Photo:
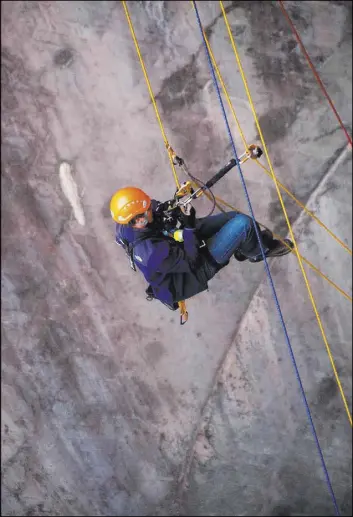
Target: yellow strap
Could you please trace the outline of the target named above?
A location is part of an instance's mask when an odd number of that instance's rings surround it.
[[[185,301],[181,301],[179,302],[178,302],[180,313],[180,321],[181,325],[185,324],[188,320],[188,314]]]
[[[169,144],[166,135],[159,113],[158,109],[152,89],[144,62],[141,53],[137,40],[131,19],[128,10],[127,6],[124,0],[122,2],[130,30],[136,49],[140,62],[141,66],[146,82],[150,96],[155,112],[159,125],[166,148]],[[174,164],[169,152],[168,153],[169,158],[171,165],[173,174],[175,182],[179,189],[180,185],[175,168]]]
[[[257,116],[249,89],[243,70],[238,52],[234,40],[223,5],[222,0],[220,0],[220,4],[225,22],[232,46],[237,62],[248,98],[257,128],[263,147],[264,153],[266,157],[272,176],[281,205],[289,230],[290,234],[302,273],[308,292],[318,323],[326,348],[334,374],[347,414],[351,426],[353,426],[352,418],[344,392],[338,375],[331,351],[316,305],[307,277],[301,258],[288,216],[277,181],[268,152],[267,148]]]

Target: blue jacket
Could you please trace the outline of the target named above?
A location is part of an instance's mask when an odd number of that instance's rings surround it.
[[[146,280],[151,287],[156,298],[169,304],[189,298],[207,289],[207,280],[212,277],[219,268],[207,263],[209,258],[199,252],[199,242],[193,228],[183,228],[184,243],[180,243],[166,236],[152,224],[143,229],[135,229],[129,226],[116,224],[116,242],[124,247],[124,241],[130,243],[143,236],[151,236],[134,245],[133,256],[136,267],[142,272]],[[157,201],[152,200],[152,209],[156,209]]]

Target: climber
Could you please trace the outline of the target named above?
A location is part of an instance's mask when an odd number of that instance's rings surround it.
[[[180,228],[166,228],[162,217],[168,203],[161,203],[151,198],[139,188],[128,187],[118,190],[113,196],[110,203],[111,216],[116,223],[116,240],[128,253],[132,267],[136,265],[143,274],[149,286],[146,292],[169,306],[202,292],[208,288],[208,281],[227,264],[233,255],[239,261],[248,260],[255,263],[262,260],[261,251],[252,219],[247,215],[234,211],[196,219],[195,209],[190,204],[182,209],[178,208],[178,218],[181,224]],[[261,231],[258,225],[266,257],[283,256],[291,251],[292,243],[286,239],[289,248],[274,238],[268,230]]]

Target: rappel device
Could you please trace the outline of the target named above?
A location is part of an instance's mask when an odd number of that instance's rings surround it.
[[[183,159],[176,155],[176,154],[169,144],[166,145],[174,164],[182,168],[185,172],[198,187],[195,191],[191,181],[187,181],[180,185],[173,198],[158,205],[155,215],[159,220],[162,232],[170,238],[173,238],[169,232],[183,226],[183,211],[191,202],[199,197],[207,191],[211,194],[214,202],[213,208],[209,215],[212,213],[215,207],[215,199],[213,194],[211,188],[233,168],[237,165],[237,160],[233,158],[211,178],[205,183],[194,176],[188,169]],[[154,236],[147,234],[137,239],[132,243],[121,241],[129,258],[131,268],[136,271],[134,259],[134,247],[139,243]],[[249,159],[257,159],[263,154],[261,148],[253,144],[239,158],[240,165]],[[188,313],[186,309],[185,301],[170,304],[161,302],[173,311],[179,309],[181,313],[180,322],[183,326],[188,320]],[[154,297],[152,288],[149,285],[146,290],[147,300],[152,301]],[[202,249],[207,244],[203,241],[200,246]]]
[[[204,185],[199,179],[192,175],[186,166],[184,160],[176,154],[169,144],[166,144],[167,149],[172,159],[174,164],[182,168],[185,173],[193,180],[201,186],[195,190],[194,189],[190,181],[185,182],[179,187],[174,196],[174,198],[166,202],[162,203],[164,209],[159,213],[162,215],[163,221],[167,226],[176,226],[178,223],[178,209],[184,208],[207,191],[214,197],[210,189],[221,179],[235,166],[237,165],[237,160],[233,158],[209,180]],[[260,147],[256,146],[255,144],[251,144],[247,150],[239,158],[240,165],[249,159],[256,159],[261,157],[263,153]]]
[[[214,197],[210,189],[232,169],[236,166],[237,160],[233,158],[211,178],[205,184],[197,178],[188,170],[183,159],[176,155],[176,154],[169,144],[167,144],[167,149],[170,154],[174,164],[180,166],[187,175],[196,183],[201,184],[201,186],[195,190],[192,185],[191,181],[184,182],[177,190],[172,199],[162,203],[157,207],[157,211],[155,215],[159,218],[162,229],[167,232],[183,226],[181,209],[184,208],[207,191]],[[240,165],[250,158],[255,159],[259,158],[263,154],[261,148],[253,144],[249,146],[248,150],[239,157]],[[133,244],[126,242],[122,242],[129,259],[131,268],[136,272],[136,268],[133,255],[133,248],[140,242],[150,237],[150,234],[137,239]],[[205,246],[205,242],[201,242],[201,247]]]

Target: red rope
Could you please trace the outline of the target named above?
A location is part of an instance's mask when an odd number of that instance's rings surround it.
[[[304,54],[311,68],[316,79],[319,84],[331,107],[335,114],[338,121],[346,135],[348,141],[353,148],[352,136],[350,136],[343,123],[329,95],[316,70],[296,29],[283,4],[283,0],[278,0],[282,11],[290,26],[298,42],[301,47]]]

